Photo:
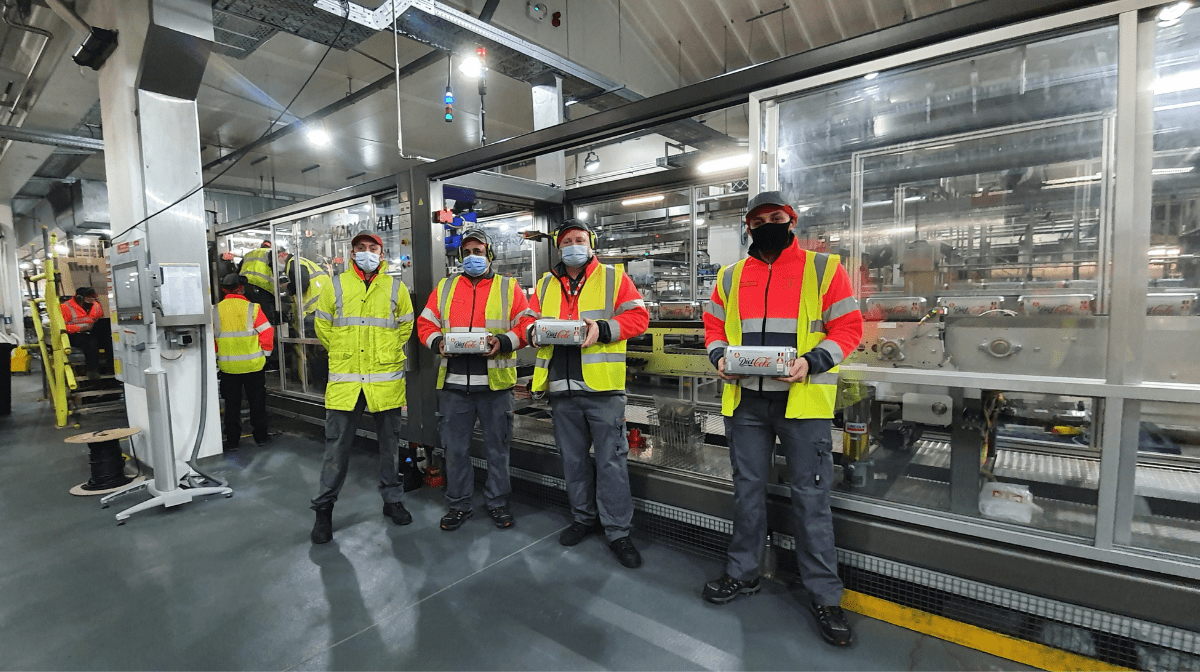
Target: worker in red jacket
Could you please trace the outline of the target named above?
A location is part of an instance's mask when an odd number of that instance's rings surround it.
[[[484,494],[488,513],[497,528],[511,528],[515,522],[506,502],[511,490],[509,474],[509,454],[513,425],[513,391],[517,377],[516,351],[525,346],[525,331],[534,320],[525,293],[514,278],[498,275],[490,268],[495,254],[486,232],[476,229],[463,233],[460,250],[463,272],[441,280],[431,294],[416,324],[420,341],[440,356],[438,380],[440,422],[439,431],[447,462],[447,512],[439,523],[442,530],[454,531],[473,515],[474,470],[468,449],[477,418],[483,433],[488,468]],[[448,333],[486,332],[487,352],[480,354],[448,354],[445,347]]]
[[[91,287],[79,287],[72,298],[59,305],[72,348],[81,350],[84,354],[87,377],[91,379],[99,376],[101,338],[111,345],[111,334],[98,335],[92,331],[96,322],[104,317],[103,310],[97,299],[97,291]]]
[[[800,577],[811,598],[810,608],[827,643],[847,647],[853,638],[850,626],[840,606],[843,586],[838,576],[830,500],[833,475],[831,427],[838,380],[837,365],[858,346],[863,334],[863,320],[847,273],[838,256],[802,249],[793,233],[798,217],[779,192],[763,192],[749,202],[745,225],[752,240],[748,258],[721,269],[704,318],[708,353],[723,381],[722,410],[733,473],[735,511],[725,575],[704,585],[703,597],[719,605],[759,590],[758,566],[767,535],[766,486],[777,438],[787,459],[795,524],[796,551]],[[792,346],[800,354],[784,377],[735,376],[725,373],[727,346]]]
[[[621,267],[602,263],[594,253],[595,235],[584,221],[569,218],[558,227],[555,237],[562,261],[540,278],[530,305],[539,318],[585,321],[586,335],[581,345],[543,344],[531,338],[531,345],[539,346],[531,392],[549,392],[555,440],[562,455],[566,488],[574,521],[558,538],[561,545],[574,546],[590,534],[603,532],[621,565],[636,569],[643,561],[629,536],[633,509],[627,466],[628,445],[625,421],[626,393],[626,341],[646,332],[650,316],[635,285]],[[588,450],[594,448],[594,470]]]

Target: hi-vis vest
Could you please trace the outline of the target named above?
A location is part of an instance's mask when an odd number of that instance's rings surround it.
[[[488,333],[498,337],[512,329],[510,317],[514,278],[494,274],[485,309],[485,327]],[[516,351],[501,353],[487,359],[487,373],[489,388],[493,390],[504,390],[515,386],[517,375]],[[451,327],[449,314],[455,292],[462,282],[471,282],[460,274],[440,281],[437,288],[442,334],[471,331],[471,327]],[[442,389],[446,379],[448,367],[447,357],[439,357],[439,368],[437,389]],[[463,381],[464,386],[470,381]]]
[[[61,312],[69,313],[70,317],[64,319],[65,328],[68,333],[78,333],[94,325],[97,320],[103,317],[102,309],[98,302],[93,302],[90,308],[85,310],[74,297],[65,302],[61,304]]]
[[[309,282],[308,290],[303,292],[302,304],[297,311],[302,317],[306,317],[315,311],[317,303],[322,291],[327,287],[332,287],[331,278],[319,265],[309,259],[293,256],[288,259],[288,265],[285,270],[291,277],[294,265],[297,260],[306,272]],[[302,289],[302,283],[297,282],[297,287],[292,290]]]
[[[259,337],[260,332],[255,326],[256,318],[260,309],[258,305],[247,300],[227,298],[218,303],[217,330],[215,336],[218,350],[217,361],[219,370],[225,373],[234,374],[252,373],[263,369],[266,359],[261,347]],[[269,323],[264,322],[264,328],[269,327]]]
[[[805,260],[799,309],[797,319],[797,349],[799,354],[807,353],[821,343],[826,334],[823,320],[822,297],[828,290],[840,262],[840,256],[821,254],[804,249]],[[790,385],[785,417],[789,419],[821,419],[833,417],[836,397],[839,368],[835,366],[829,371]],[[729,346],[741,345],[743,332],[746,326],[740,316],[739,296],[742,272],[747,260],[743,259],[735,264],[721,268],[717,282],[718,292],[725,305],[725,326],[726,340]],[[731,417],[740,402],[742,394],[741,386],[735,382],[725,382],[722,397],[722,415]]]
[[[414,318],[410,295],[400,279],[386,274],[387,264],[382,262],[369,288],[352,268],[332,279],[332,291],[321,294],[314,314],[316,333],[329,352],[329,374],[325,397],[326,409],[353,411],[361,394],[366,397],[367,409],[372,413],[398,408],[406,404],[404,347],[412,331]]]
[[[247,282],[270,292],[274,292],[274,279],[270,264],[270,260],[272,252],[272,248],[258,248],[247,253],[243,258],[240,274],[246,277]]]
[[[607,344],[599,342],[581,351],[583,382],[594,392],[624,390],[626,382],[626,340]],[[615,313],[614,307],[616,295],[624,274],[622,268],[600,263],[587,279],[578,298],[579,319],[612,319]],[[561,280],[550,271],[543,276],[538,286],[538,295],[542,318],[559,319],[563,298]],[[566,380],[549,382],[549,367],[555,346],[549,345],[538,349],[531,391],[565,391],[568,384]]]

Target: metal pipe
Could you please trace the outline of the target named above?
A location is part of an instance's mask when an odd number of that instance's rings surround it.
[[[73,7],[69,7],[61,0],[46,0],[46,2],[53,11],[74,30],[85,37],[91,34],[91,26],[84,21],[75,11]]]

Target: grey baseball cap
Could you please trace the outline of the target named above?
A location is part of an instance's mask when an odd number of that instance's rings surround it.
[[[774,206],[787,208],[791,207],[784,198],[781,192],[777,191],[764,191],[752,198],[747,205],[747,219],[758,209],[765,206]]]

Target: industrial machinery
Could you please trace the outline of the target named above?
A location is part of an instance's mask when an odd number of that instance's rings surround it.
[[[1156,25],[1151,5],[1101,4],[1028,23],[987,23],[1007,3],[974,3],[956,11],[980,20],[944,34],[911,36],[905,27],[747,71],[674,95],[600,113],[429,164],[414,165],[389,179],[223,226],[224,246],[311,230],[314,244],[339,234],[296,223],[314,213],[375,208],[395,194],[411,194],[412,285],[418,303],[456,266],[441,212],[471,212],[497,244],[497,270],[518,278],[526,291],[558,258],[553,245],[538,238],[567,216],[586,219],[596,233],[596,252],[606,263],[621,264],[648,303],[651,329],[627,346],[631,481],[638,509],[683,539],[729,533],[731,474],[719,401],[721,387],[705,352],[702,315],[718,270],[746,255],[746,197],[764,189],[780,189],[799,213],[796,232],[807,249],[841,255],[867,323],[863,340],[842,364],[832,445],[836,454],[835,522],[846,574],[918,582],[941,600],[973,599],[999,585],[1003,607],[1036,597],[1053,601],[1037,618],[1064,605],[1088,614],[1090,631],[1131,639],[1127,647],[1166,646],[1156,632],[1200,631],[1184,596],[1200,591],[1200,329],[1199,137],[1189,120],[1196,104],[1200,11],[1166,26]],[[679,132],[678,121],[724,110],[745,113],[747,137],[722,146],[750,147],[749,169],[703,172],[701,140],[647,170],[563,189],[513,176],[545,152],[583,153],[600,142],[631,148],[638,139]],[[515,478],[539,490],[562,488],[547,404],[526,394],[531,352],[521,352],[512,463]],[[319,419],[319,389],[283,362],[274,404],[283,412]],[[436,407],[420,395],[410,395],[405,438],[437,449]],[[778,468],[769,487],[771,539],[790,544],[787,469]],[[435,359],[419,348],[407,383],[432,390]],[[1140,623],[1117,633],[1107,613]],[[1081,589],[1103,578],[1110,591]]]

